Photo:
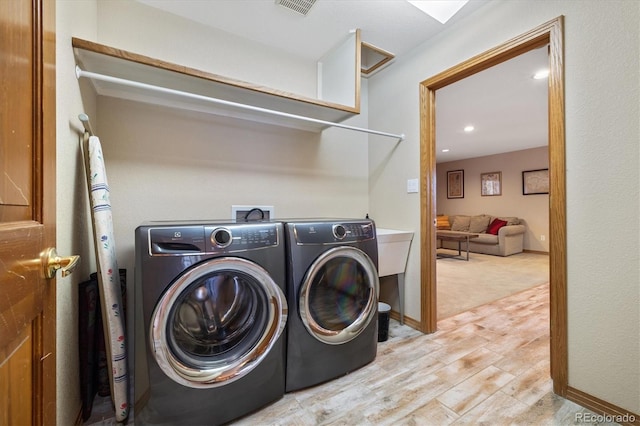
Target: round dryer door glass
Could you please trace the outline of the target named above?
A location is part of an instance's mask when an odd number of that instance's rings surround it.
[[[214,387],[240,378],[253,369],[267,354],[284,329],[288,310],[284,294],[265,270],[256,264],[239,258],[219,258],[199,264],[179,277],[163,296],[154,311],[150,331],[152,351],[159,366],[168,376],[178,383],[195,388]]]
[[[321,342],[332,344],[339,344],[347,342],[358,336],[370,323],[377,313],[377,304],[379,281],[376,268],[369,256],[360,250],[352,247],[337,247],[323,253],[310,267],[301,288],[299,307],[302,320],[308,331]]]

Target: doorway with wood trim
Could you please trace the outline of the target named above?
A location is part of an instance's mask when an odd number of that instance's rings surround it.
[[[549,64],[550,68],[548,84],[549,108],[549,172],[550,178],[549,201],[549,247],[551,351],[551,374],[555,393],[564,397],[568,384],[567,348],[566,269],[566,214],[564,98],[563,17],[559,17],[424,81],[420,85],[420,149],[421,179],[427,189],[421,193],[421,235],[420,242],[423,261],[421,265],[421,331],[428,333],[436,332],[437,326],[436,272],[435,266],[436,232],[435,222],[436,216],[435,111],[436,90],[534,49],[549,45]]]

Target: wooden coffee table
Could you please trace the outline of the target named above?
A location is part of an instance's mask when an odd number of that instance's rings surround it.
[[[436,230],[436,239],[442,241],[458,241],[458,253],[457,257],[453,255],[437,254],[437,257],[444,257],[457,258],[468,261],[469,259],[469,243],[470,239],[477,238],[480,236],[476,233],[463,232],[446,230]],[[466,259],[462,258],[461,243],[466,242]]]

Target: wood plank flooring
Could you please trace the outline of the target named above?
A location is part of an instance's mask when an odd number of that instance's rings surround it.
[[[233,425],[447,425],[451,424],[496,425],[563,425],[580,424],[580,415],[591,412],[552,393],[549,369],[549,287],[545,284],[440,321],[436,334],[424,335],[392,320],[389,340],[379,344],[377,358],[370,364],[346,376],[312,388],[288,394],[284,398],[253,414],[236,421]]]

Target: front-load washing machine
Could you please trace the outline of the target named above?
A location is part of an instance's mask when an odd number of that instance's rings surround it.
[[[375,225],[373,221],[356,219],[326,220],[303,220],[286,222],[288,275],[287,294],[290,314],[288,319],[286,385],[287,392],[309,387],[343,375],[362,367],[375,359],[377,347],[377,315],[379,284],[377,269],[378,258]]]
[[[136,356],[136,377],[143,377],[138,369],[147,372],[148,388],[135,391],[146,396],[139,401],[143,407],[136,415],[136,424],[221,424],[242,416],[281,398],[284,394],[286,327],[288,311],[285,293],[286,279],[284,234],[282,223],[221,223],[160,222],[142,225],[136,229],[136,284],[142,303],[142,327],[136,327],[137,338],[145,341],[146,356]]]

